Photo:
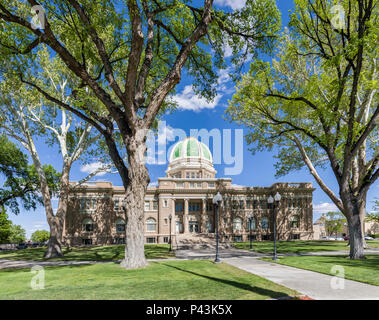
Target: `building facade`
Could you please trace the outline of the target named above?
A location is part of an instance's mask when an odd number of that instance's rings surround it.
[[[232,178],[216,178],[216,171],[213,166],[211,153],[207,146],[194,138],[187,138],[173,147],[165,177],[159,178],[157,186],[148,188],[144,205],[145,239],[146,243],[168,243],[171,235],[173,245],[184,239],[206,239],[215,234],[215,209],[212,203],[213,196],[219,191],[223,198],[219,212],[219,232],[221,241],[247,241],[251,237],[253,241],[273,240],[273,210],[267,202],[268,197],[279,192],[281,199],[277,211],[277,232],[279,240],[313,239],[312,202],[312,194],[314,190],[311,183],[276,183],[269,187],[247,187],[232,185]],[[109,182],[90,183],[71,193],[64,229],[64,242],[68,245],[125,243],[125,223],[126,215],[123,205],[124,189],[113,185]]]

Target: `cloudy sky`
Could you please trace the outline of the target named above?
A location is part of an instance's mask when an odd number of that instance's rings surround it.
[[[231,129],[232,137],[232,155],[236,146],[234,142],[235,130],[243,128],[225,121],[225,111],[234,91],[234,84],[230,81],[227,70],[219,72],[218,89],[217,95],[214,100],[210,102],[196,96],[192,91],[192,80],[183,75],[182,81],[177,88],[177,94],[173,99],[179,104],[179,110],[162,118],[167,124],[163,134],[157,139],[157,145],[164,145],[165,140],[176,140],[168,142],[166,150],[158,149],[155,154],[160,157],[169,155],[169,150],[179,138],[175,136],[175,129],[181,129],[186,136],[190,136],[190,130],[197,129],[198,130],[205,129],[209,131],[213,129],[221,130]],[[262,152],[253,156],[249,151],[245,141],[243,141],[243,168],[239,174],[231,176],[234,185],[257,186],[269,186],[276,182],[312,182],[316,189],[313,195],[314,221],[323,213],[336,210],[335,206],[319,187],[307,170],[297,171],[279,179],[274,177],[274,153]],[[9,214],[12,221],[23,226],[27,231],[28,236],[36,230],[48,229],[43,206],[39,207],[36,211],[22,212],[17,216]],[[78,163],[72,168],[71,180],[78,181],[97,168],[102,164],[95,158],[92,163],[85,165]],[[51,163],[59,170],[61,163],[59,152],[40,143],[38,145],[44,163]],[[167,166],[167,161],[157,161],[157,164],[148,165],[151,181],[151,185],[155,185],[159,177],[164,177]],[[292,8],[292,0],[276,1],[282,14],[283,25],[288,24],[288,10]],[[111,181],[115,185],[122,185],[119,175],[102,172],[91,180]],[[235,9],[241,8],[245,2],[244,0],[215,0],[217,5]],[[319,172],[332,190],[337,193],[337,184],[330,169]],[[374,197],[379,195],[379,182],[372,186],[368,196],[368,210],[372,209]],[[218,172],[217,177],[224,177],[226,168],[232,166],[223,162],[214,166]],[[231,56],[230,48],[225,48],[226,56]],[[52,202],[57,208],[57,198]]]

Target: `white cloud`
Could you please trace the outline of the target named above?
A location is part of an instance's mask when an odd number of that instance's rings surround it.
[[[336,205],[332,203],[325,202],[317,205],[313,205],[313,212],[317,213],[321,213],[334,212],[339,211],[339,210]]]
[[[158,186],[158,182],[156,181],[154,182],[150,182],[148,186],[149,187],[157,187]]]
[[[102,167],[104,166],[104,164],[100,162],[96,162],[92,163],[81,166],[80,171],[85,173],[90,174]],[[108,172],[106,171],[100,171],[100,172],[95,175],[98,176],[102,176],[106,174]]]
[[[231,57],[233,54],[233,50],[227,43],[227,45],[223,47],[224,51],[224,54],[225,58]]]
[[[168,125],[169,126],[164,126],[162,132],[159,132],[158,137],[158,144],[162,145],[166,144],[166,141],[170,141],[174,139],[175,138],[174,129],[172,127]]]
[[[231,9],[236,10],[243,8],[246,2],[246,0],[215,0],[214,4],[221,6],[225,6],[223,7],[229,6]]]
[[[173,99],[178,105],[180,109],[188,110],[192,110],[196,112],[200,111],[202,109],[214,109],[217,105],[222,96],[218,94],[213,100],[209,102],[205,99],[201,97],[199,97],[195,94],[191,85],[187,85],[180,94],[174,95]]]

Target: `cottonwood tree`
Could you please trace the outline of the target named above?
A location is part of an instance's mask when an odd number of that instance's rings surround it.
[[[364,257],[363,222],[366,212],[366,194],[379,175],[378,117],[379,113],[377,88],[378,60],[377,52],[378,44],[378,1],[339,1],[339,12],[343,8],[346,16],[335,15],[334,1],[318,0],[295,0],[296,10],[291,16],[290,29],[285,31],[276,58],[269,62],[257,60],[252,64],[249,72],[238,85],[238,89],[228,110],[229,118],[251,129],[247,137],[248,144],[252,144],[252,151],[271,150],[275,147],[278,151],[276,169],[279,176],[306,166],[321,188],[330,198],[347,219],[350,236],[350,258],[355,259]],[[337,195],[332,189],[317,171],[316,167],[331,168],[339,188]]]
[[[70,173],[73,163],[81,158],[85,153],[89,155],[96,154],[91,152],[99,138],[99,134],[94,134],[93,126],[78,119],[64,109],[38,96],[35,89],[30,89],[17,78],[11,77],[0,84],[0,103],[2,110],[0,117],[0,127],[11,137],[20,143],[29,153],[35,166],[39,184],[39,190],[42,197],[48,223],[50,227],[50,237],[45,257],[49,258],[58,257],[63,255],[61,248],[64,222],[67,210],[69,193],[101,171],[106,171],[111,168],[107,164],[99,168],[77,183],[70,185]],[[52,186],[41,159],[41,153],[47,151],[37,150],[36,140],[42,137],[46,145],[57,145],[62,158],[62,167],[59,174],[59,183]],[[47,56],[42,52],[40,56],[41,67],[47,74],[52,86],[50,91],[55,91],[66,104],[71,97],[65,95],[65,87],[69,81],[53,70],[59,66],[47,61]],[[53,212],[52,197],[54,193],[58,195],[58,207],[56,213]]]
[[[8,0],[2,0],[0,6],[1,55],[13,66],[17,64],[18,71],[22,70],[23,82],[35,88],[45,97],[81,118],[98,130],[104,137],[112,160],[120,175],[125,189],[126,233],[125,259],[120,264],[127,268],[146,267],[144,252],[144,234],[143,203],[146,189],[150,179],[144,161],[146,134],[153,125],[157,114],[171,103],[168,98],[180,81],[183,70],[192,78],[195,92],[209,99],[214,98],[217,79],[216,69],[225,67],[223,50],[227,44],[234,52],[233,62],[240,67],[245,59],[249,58],[258,51],[267,52],[272,48],[281,20],[274,0],[248,1],[242,10],[227,13],[213,8],[213,0],[204,0],[202,7],[194,5],[192,1],[160,0],[91,1],[87,0],[39,1],[29,0],[25,3]],[[43,46],[47,46],[52,57],[60,59],[73,76],[80,80],[80,85],[69,89],[75,99],[70,105],[57,97],[48,93],[44,79],[37,80],[38,67],[31,68],[33,54]],[[29,22],[30,8],[37,5],[40,22],[38,27]],[[121,135],[122,149],[115,141],[115,130]],[[121,157],[122,150],[126,150],[127,162]],[[18,61],[25,61],[26,69]]]

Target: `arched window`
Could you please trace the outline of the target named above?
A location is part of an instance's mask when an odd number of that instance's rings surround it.
[[[146,220],[146,231],[149,232],[155,232],[156,230],[156,224],[157,224],[155,219],[154,218],[150,218]]]
[[[262,229],[264,230],[268,230],[269,228],[269,221],[267,217],[263,217],[261,223]]]
[[[293,228],[299,228],[299,222],[300,220],[298,215],[295,215],[291,217],[290,222],[290,227]]]
[[[246,227],[246,228],[249,232],[250,230],[255,231],[256,229],[256,221],[255,217],[251,217],[253,218],[247,220]]]
[[[93,231],[94,227],[93,221],[89,218],[85,218],[87,219],[84,219],[82,224],[83,228],[83,232],[84,231],[90,232]]]
[[[125,221],[122,219],[117,219],[116,222],[116,231],[119,232],[124,232],[125,230]]]
[[[242,219],[243,218],[237,217],[233,220],[233,230],[236,231],[242,230]]]

